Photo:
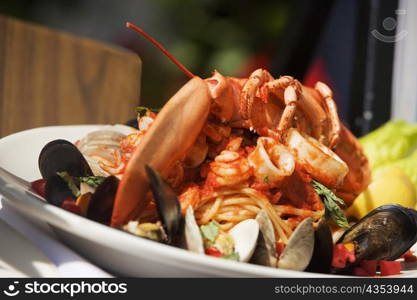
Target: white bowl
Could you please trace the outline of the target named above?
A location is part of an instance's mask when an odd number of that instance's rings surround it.
[[[247,263],[236,262],[193,253],[182,249],[143,239],[113,228],[103,225],[49,204],[32,194],[24,190],[12,177],[0,176],[0,192],[5,198],[5,203],[28,218],[47,222],[65,243],[93,262],[116,275],[131,276],[160,277],[211,277],[215,276],[226,277],[339,277],[334,275],[292,271],[260,266]],[[6,137],[0,140],[0,166],[15,175],[27,181],[33,181],[41,177],[38,168],[38,156],[45,143],[55,139],[65,139],[74,142],[93,130],[103,129],[104,125],[81,125],[77,126],[67,126],[45,127],[23,131]],[[408,271],[400,276],[417,277],[417,271]]]

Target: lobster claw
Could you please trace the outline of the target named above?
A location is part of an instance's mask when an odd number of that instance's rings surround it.
[[[147,164],[165,177],[175,162],[184,157],[187,152],[196,140],[202,129],[206,121],[210,109],[211,99],[206,83],[199,77],[194,77],[175,94],[164,106],[156,119],[140,144],[135,151],[127,166],[123,177],[117,191],[112,216],[111,226],[118,227],[126,223],[130,220],[138,218],[148,204],[150,198],[145,196],[149,189],[149,182],[145,172],[145,164]]]

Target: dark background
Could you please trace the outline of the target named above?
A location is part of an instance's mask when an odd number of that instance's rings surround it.
[[[378,126],[390,118],[392,67],[394,45],[377,41],[370,34],[371,30],[376,29],[387,35],[395,35],[395,29],[387,30],[382,27],[382,21],[389,16],[395,18],[396,0],[296,0],[253,1],[211,0],[145,0],[141,1],[127,0],[120,1],[108,0],[60,0],[56,1],[38,0],[0,0],[0,13],[130,49],[139,54],[143,62],[141,105],[160,107],[188,78],[158,51],[144,39],[125,27],[126,21],[139,25],[158,40],[192,72],[202,77],[208,77],[214,69],[231,76],[247,76],[259,66],[268,69],[274,77],[286,74],[291,75],[308,85],[313,85],[318,79],[326,82],[334,91],[340,114],[343,120],[356,134],[361,135]]]

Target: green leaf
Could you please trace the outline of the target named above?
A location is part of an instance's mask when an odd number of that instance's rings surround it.
[[[83,182],[94,188],[95,188],[99,185],[104,181],[106,177],[100,176],[88,176],[86,177],[81,177],[79,178],[81,182]]]
[[[146,115],[150,112],[158,113],[161,109],[159,108],[149,108],[142,106],[138,106],[137,108],[136,106],[136,111],[139,115],[141,117]]]
[[[58,175],[66,182],[68,187],[75,197],[79,197],[80,195],[81,194],[79,189],[74,181],[74,178],[71,176],[65,171],[61,172],[57,172],[57,176]]]
[[[403,158],[408,157],[417,147],[417,124],[413,123],[409,124],[403,120],[396,120],[394,121],[389,121],[382,126],[363,137],[362,136],[359,140],[369,161],[372,171]]]
[[[264,176],[263,182],[265,183],[269,183],[269,178],[267,175],[265,178]]]
[[[341,199],[336,196],[332,191],[325,186],[318,182],[313,180],[311,184],[318,195],[319,195],[325,206],[325,213],[326,217],[330,217],[339,227],[345,227],[343,228],[349,227],[349,225],[345,215],[342,210],[338,204],[345,206],[345,202]]]
[[[222,258],[230,260],[239,261],[240,258],[238,253],[236,252],[235,252],[231,253],[232,254],[222,256]]]
[[[215,240],[219,233],[220,228],[220,224],[215,221],[213,221],[206,225],[202,225],[200,228],[201,233],[204,239],[206,239],[213,243],[214,243]]]

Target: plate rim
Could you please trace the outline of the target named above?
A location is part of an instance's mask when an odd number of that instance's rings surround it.
[[[281,269],[241,262],[230,261],[199,254],[180,248],[137,237],[131,234],[118,229],[107,226],[70,212],[50,204],[33,195],[24,195],[24,200],[17,199],[17,202],[21,203],[29,201],[29,205],[43,212],[39,214],[34,213],[33,216],[41,221],[50,223],[54,226],[78,236],[91,240],[92,235],[87,234],[88,232],[92,233],[97,230],[104,233],[109,237],[114,237],[115,239],[133,243],[138,247],[145,247],[151,251],[157,252],[162,256],[175,260],[177,263],[191,263],[195,266],[219,271],[226,269],[242,276],[247,277],[268,277],[272,278],[283,277],[326,278],[334,278],[359,277],[330,274],[299,271]],[[3,144],[8,142],[25,134],[38,133],[47,130],[53,130],[72,129],[85,130],[106,127],[110,124],[80,124],[78,125],[64,125],[39,127],[25,130],[13,133],[0,139],[0,151]],[[3,198],[15,209],[22,213],[15,205],[13,197],[3,195]],[[75,225],[78,223],[85,223],[87,226],[82,230],[77,230],[78,226],[74,228],[64,227],[65,224]],[[408,277],[411,275],[417,276],[417,270],[415,274],[405,273],[394,277]],[[123,248],[111,247],[120,250],[124,252]]]

